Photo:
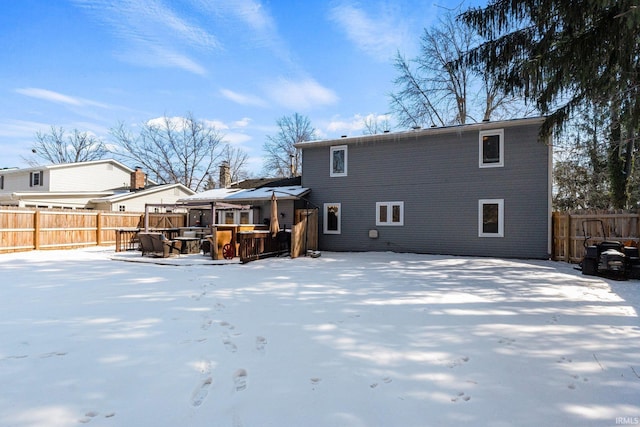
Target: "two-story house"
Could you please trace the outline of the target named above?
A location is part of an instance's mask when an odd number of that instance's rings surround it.
[[[173,184],[159,185],[147,177],[140,168],[132,169],[113,159],[86,162],[46,165],[21,169],[0,169],[0,205],[7,206],[76,209],[95,209],[117,211],[131,211],[144,212],[146,203],[175,203],[178,199],[194,194],[193,191],[181,184]]]
[[[459,255],[548,259],[551,249],[551,224],[552,148],[549,140],[540,140],[539,131],[544,118],[524,119],[425,129],[299,143],[295,146],[303,152],[302,186],[311,190],[308,199],[320,208],[319,231],[319,249],[335,251],[391,251]]]

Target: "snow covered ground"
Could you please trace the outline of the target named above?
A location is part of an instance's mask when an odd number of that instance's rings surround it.
[[[160,265],[115,261],[112,247],[66,251],[40,251],[0,255],[0,425],[16,427],[93,426],[351,426],[607,426],[640,424],[640,281],[618,282],[584,276],[565,263],[386,253],[323,253],[320,258],[274,258],[243,265]]]

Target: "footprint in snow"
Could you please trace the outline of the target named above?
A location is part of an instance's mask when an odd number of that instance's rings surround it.
[[[457,396],[452,397],[451,400],[453,402],[464,401],[468,401],[472,398],[471,397],[467,395],[466,396],[464,392],[459,392],[455,395]]]
[[[312,390],[315,390],[315,386],[319,385],[322,380],[323,379],[316,377],[314,377],[310,379],[310,381],[313,387],[312,386]]]
[[[454,368],[455,367],[464,364],[462,363],[466,363],[471,359],[467,356],[464,356],[464,357],[457,359],[453,361],[449,362],[447,366],[450,368]]]
[[[226,350],[232,353],[233,353],[237,352],[237,348],[236,344],[231,341],[229,337],[223,337],[222,341],[224,346]]]
[[[517,341],[514,339],[502,337],[498,340],[498,343],[503,344],[507,346],[511,346],[512,345]]]
[[[267,342],[266,338],[265,338],[261,336],[257,336],[256,339],[256,350],[263,356],[266,352],[266,346]]]
[[[384,377],[382,380],[383,383],[388,384],[392,382],[392,379],[389,377]],[[379,383],[375,382],[371,384],[370,383],[370,388],[373,388],[371,389],[378,387]]]
[[[212,383],[212,377],[208,377],[204,379],[194,391],[192,395],[191,402],[194,407],[199,407],[204,401],[208,394],[208,390]]]
[[[86,415],[82,418],[77,421],[80,423],[81,423],[85,424],[89,422],[94,418],[99,415],[99,413],[95,411],[90,411],[84,414]]]
[[[247,387],[247,382],[248,374],[246,370],[241,368],[241,369],[236,370],[232,376],[236,392],[237,391],[242,391],[246,389]]]
[[[584,377],[581,378],[579,375],[571,375],[571,377],[576,381],[569,383],[567,387],[572,390],[575,390],[577,387],[576,382],[577,384],[580,380],[581,381],[584,383],[588,382],[589,380],[588,378]]]

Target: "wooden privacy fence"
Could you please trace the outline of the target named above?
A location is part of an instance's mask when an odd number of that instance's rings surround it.
[[[116,243],[116,229],[139,228],[144,226],[144,213],[67,210],[27,209],[13,208],[11,209],[0,209],[0,253],[44,249],[60,249],[102,245],[112,245]],[[161,228],[183,227],[186,223],[186,214],[168,213],[149,214],[150,227]]]
[[[584,247],[585,237],[589,237],[589,243],[596,243],[605,240],[614,240],[622,242],[629,246],[637,246],[640,239],[640,214],[627,212],[582,212],[578,213],[562,212],[553,212],[552,217],[552,260],[576,263],[581,261],[584,255]],[[602,231],[602,227],[600,221],[604,227],[604,237]]]
[[[0,210],[0,253],[41,249],[59,249],[101,245],[114,245],[116,241],[116,230],[142,228],[144,224],[144,214],[125,212],[81,211],[9,208]],[[640,214],[628,212],[588,212],[584,213],[554,212],[552,216],[552,260],[579,263],[584,255],[584,246],[585,234],[591,238],[590,242],[603,241],[599,223],[587,220],[602,220],[606,238],[621,241],[628,245],[638,246],[640,239]],[[306,250],[318,250],[318,209],[309,210],[298,209],[295,214],[296,220],[292,230],[291,249],[292,257],[303,256]],[[149,215],[151,228],[177,228],[186,226],[187,218],[186,214],[170,213],[154,213]]]

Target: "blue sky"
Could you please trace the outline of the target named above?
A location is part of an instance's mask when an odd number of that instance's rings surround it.
[[[383,115],[389,111],[388,94],[394,89],[392,58],[397,50],[409,57],[416,56],[421,32],[435,20],[438,14],[461,3],[448,0],[424,1],[404,0],[330,1],[190,0],[178,1],[158,0],[2,0],[0,19],[0,153],[0,167],[24,167],[37,131],[47,132],[52,126],[88,131],[109,142],[109,129],[123,122],[131,127],[160,116],[182,116],[190,112],[196,119],[213,122],[229,142],[249,154],[248,170],[254,175],[261,175],[264,139],[277,132],[276,120],[296,112],[308,117],[321,138],[363,134],[362,120],[369,115]]]

